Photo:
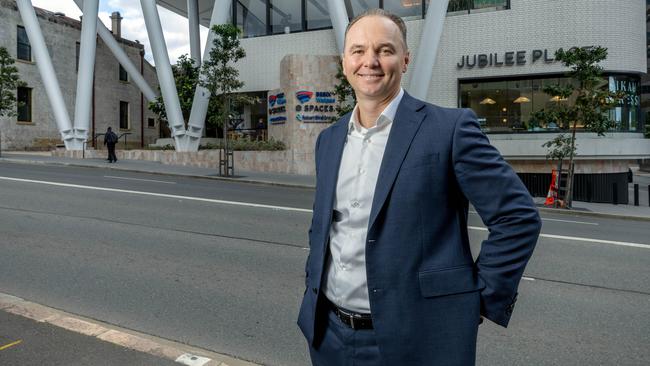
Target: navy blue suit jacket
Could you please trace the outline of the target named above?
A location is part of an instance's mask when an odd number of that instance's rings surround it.
[[[508,324],[516,298],[518,285],[536,243],[541,226],[539,215],[527,190],[515,173],[481,131],[472,110],[442,108],[418,100],[405,93],[397,111],[382,160],[369,220],[366,247],[367,278],[370,304],[376,336],[382,358],[386,365],[474,365],[476,338],[480,315],[504,327]],[[351,116],[347,115],[319,135],[316,145],[317,184],[311,228],[309,232],[310,252],[306,266],[306,290],[299,314],[298,324],[309,342],[317,347],[321,323],[316,319],[325,311],[319,294],[323,283],[338,170]],[[467,231],[468,201],[472,203],[490,232],[476,261],[472,259]]]

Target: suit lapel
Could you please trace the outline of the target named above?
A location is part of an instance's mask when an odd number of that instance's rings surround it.
[[[369,221],[368,230],[370,231],[378,215],[381,210],[392,187],[398,172],[413,139],[426,114],[421,110],[425,104],[405,93],[399,105],[389,136],[382,160],[377,180]]]
[[[347,136],[350,114],[331,127],[332,137],[326,140],[328,145],[322,150],[325,155],[319,158],[323,161],[323,165],[319,173],[322,177],[323,196],[323,211],[324,217],[322,230],[325,235],[329,235],[329,224],[330,226],[339,169],[343,150]]]

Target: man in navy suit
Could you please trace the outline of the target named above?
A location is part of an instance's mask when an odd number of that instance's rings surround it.
[[[538,213],[526,188],[481,131],[473,112],[469,110],[441,108],[413,98],[402,90],[399,82],[409,63],[405,26],[401,18],[382,10],[373,9],[354,19],[347,28],[342,63],[345,76],[355,91],[357,102],[354,110],[320,134],[316,143],[317,184],[311,228],[309,232],[310,252],[306,266],[306,288],[297,323],[308,340],[312,364],[322,366],[365,365],[474,365],[478,325],[484,317],[504,327],[508,324],[517,295],[518,285],[537,240],[541,225]],[[490,232],[475,262],[472,257],[468,236],[468,202],[472,203]]]

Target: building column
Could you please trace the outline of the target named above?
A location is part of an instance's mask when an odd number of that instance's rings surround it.
[[[79,67],[77,78],[77,82],[75,106],[74,123],[73,123],[76,145],[81,145],[82,150],[85,141],[87,141],[90,124],[90,113],[96,50],[98,0],[84,0],[82,26],[80,44]]]
[[[431,0],[429,3],[424,24],[422,29],[420,42],[413,65],[413,67],[410,71],[410,81],[408,91],[412,96],[422,100],[426,100],[430,83],[432,78],[433,70],[446,16],[449,0]]]
[[[96,27],[97,27],[97,31],[100,37],[109,48],[112,53],[128,74],[131,79],[138,87],[148,101],[153,101],[157,95],[145,80],[139,71],[116,41],[111,31],[107,29],[105,25],[98,19]],[[83,0],[74,0],[78,7],[83,10],[82,8]]]
[[[344,50],[344,43],[345,31],[349,22],[348,14],[343,0],[327,0],[327,4],[335,35],[337,47],[340,55]]]
[[[188,17],[189,25],[189,34],[191,57],[195,62],[196,67],[201,65],[201,54],[199,22],[198,0],[187,0]]]
[[[165,42],[155,0],[140,0],[141,5],[143,12],[145,23],[155,62],[157,74],[167,116],[176,145],[176,151],[187,151],[182,142],[186,133],[184,122],[177,91]]]
[[[48,98],[52,107],[57,126],[67,149],[81,149],[81,147],[76,147],[74,139],[74,133],[71,122],[52,63],[33,7],[30,0],[17,0],[16,2],[32,48],[40,75],[43,81]]]
[[[186,143],[187,151],[197,151],[202,136],[210,98],[210,92],[206,89],[198,85],[195,92],[188,124]],[[215,25],[224,24],[228,22],[230,15],[230,11],[232,2],[229,0],[216,0],[214,4],[211,16],[210,29]],[[214,33],[210,30],[208,35],[205,49],[203,55],[203,60],[209,60],[209,54],[213,47]]]

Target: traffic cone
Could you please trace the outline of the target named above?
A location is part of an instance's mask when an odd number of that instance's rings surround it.
[[[555,201],[557,198],[557,189],[558,191],[557,183],[558,173],[556,170],[552,170],[552,179],[544,205],[547,206],[553,206]]]

